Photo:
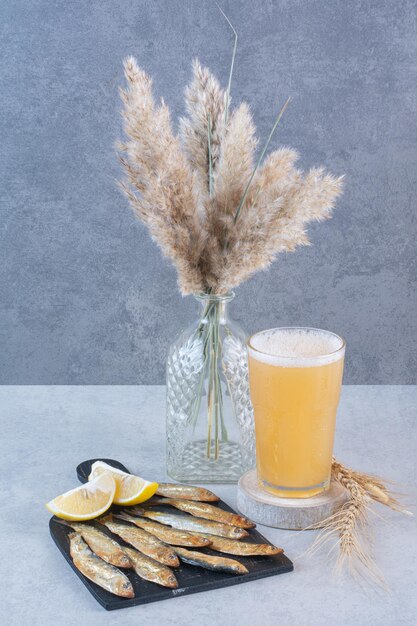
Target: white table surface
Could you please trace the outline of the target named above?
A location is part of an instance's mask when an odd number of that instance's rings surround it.
[[[59,386],[0,386],[1,468],[1,493],[3,505],[0,517],[2,546],[0,564],[1,585],[0,622],[3,626],[57,625],[71,626],[112,625],[236,625],[330,626],[355,625],[413,625],[417,623],[417,520],[380,508],[371,516],[375,558],[390,588],[388,593],[377,591],[344,575],[337,576],[325,554],[308,558],[303,554],[314,538],[314,532],[291,532],[258,527],[276,545],[282,545],[295,564],[295,572],[236,586],[107,613],[87,591],[62,557],[49,536],[48,523],[49,515],[43,504],[51,498],[77,485],[75,467],[82,460],[100,456],[118,459],[132,471],[150,479],[165,479],[164,387],[100,386],[79,387]],[[335,451],[339,459],[356,468],[377,473],[398,483],[398,490],[408,494],[407,503],[414,511],[417,471],[417,386],[351,386],[344,388],[339,412]],[[214,488],[230,505],[235,506],[236,486],[222,485]]]

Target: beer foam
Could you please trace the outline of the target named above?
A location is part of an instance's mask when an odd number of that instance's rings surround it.
[[[285,367],[308,367],[324,365],[334,362],[342,358],[345,352],[343,339],[334,334],[323,330],[308,328],[278,328],[260,332],[252,336],[249,342],[248,349],[251,357],[263,362],[273,365]]]

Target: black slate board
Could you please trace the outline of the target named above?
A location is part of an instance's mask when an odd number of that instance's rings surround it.
[[[119,609],[203,591],[234,585],[245,582],[288,572],[293,571],[293,563],[283,554],[264,557],[236,557],[204,549],[205,553],[232,558],[242,562],[250,572],[244,575],[237,575],[211,571],[181,563],[180,567],[175,569],[175,575],[179,584],[177,589],[171,589],[165,588],[139,578],[132,570],[122,570],[127,574],[133,585],[136,598],[121,598],[110,593],[89,580],[75,568],[69,553],[69,543],[67,536],[72,530],[59,522],[54,515],[50,520],[49,525],[51,536],[59,549],[74,571],[97,601],[107,610]],[[82,483],[86,482],[92,465],[96,460],[101,460],[123,471],[129,471],[120,463],[111,459],[93,459],[81,463],[77,468],[77,476]],[[257,543],[271,543],[256,530],[250,530],[250,537],[243,539]],[[221,509],[234,512],[227,504],[220,500],[218,504]],[[169,507],[159,507],[155,510],[167,510],[174,511]],[[120,538],[115,537],[122,545],[126,545]],[[100,526],[101,530],[111,535],[104,527]],[[113,506],[110,510],[117,510],[118,506]]]

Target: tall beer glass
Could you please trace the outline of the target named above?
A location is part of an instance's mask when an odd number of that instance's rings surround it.
[[[336,416],[343,373],[345,341],[337,335],[328,331],[310,328],[277,328],[260,332],[252,336],[248,342],[250,391],[254,410],[255,422],[258,480],[263,488],[281,497],[294,498],[308,498],[325,490],[329,487]]]

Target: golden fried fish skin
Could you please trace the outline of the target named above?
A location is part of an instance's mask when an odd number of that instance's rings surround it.
[[[168,567],[141,553],[131,548],[123,548],[126,552],[133,564],[134,569],[138,576],[145,580],[150,581],[162,586],[170,588],[177,588],[178,584],[177,580],[172,570]]]
[[[245,529],[221,523],[194,517],[187,515],[182,515],[158,512],[156,511],[148,510],[143,513],[143,517],[168,525],[181,530],[185,530],[199,532],[206,534],[212,534],[220,536],[238,539],[248,536],[249,534]]]
[[[227,558],[208,555],[197,551],[193,551],[181,548],[175,548],[178,555],[183,562],[192,565],[215,571],[221,571],[232,574],[244,574],[248,573],[247,567],[235,560]]]
[[[97,521],[103,524],[113,533],[119,536],[125,541],[144,554],[165,565],[175,567],[179,567],[179,561],[177,556],[171,547],[158,539],[153,535],[142,529],[130,525],[114,522],[111,514]]]
[[[197,517],[247,529],[253,528],[256,526],[254,522],[240,515],[226,511],[218,507],[202,502],[196,502],[172,498],[157,498],[149,501],[146,505],[169,505]]]
[[[207,489],[195,486],[170,483],[159,483],[158,489],[156,493],[158,495],[170,498],[186,499],[189,500],[205,502],[214,502],[219,500],[220,498],[212,492]]]
[[[132,568],[133,564],[117,542],[90,524],[85,523],[67,522],[59,522],[64,523],[82,536],[82,537],[92,551],[103,560],[112,565],[123,568]]]
[[[166,543],[173,546],[198,547],[208,547],[211,543],[209,537],[198,536],[187,531],[183,531],[168,527],[153,521],[149,519],[145,519],[141,517],[134,517],[125,512],[115,516],[116,517],[128,521],[152,534]]]
[[[131,583],[125,574],[112,565],[104,561],[92,552],[79,533],[75,532],[69,534],[70,546],[70,553],[76,568],[85,576],[90,580],[111,593],[120,597],[133,598],[135,594]]]
[[[212,542],[209,549],[228,554],[232,554],[238,556],[271,556],[283,553],[283,549],[269,544],[258,544],[240,541],[232,539],[199,533],[200,536],[210,538],[211,542]]]

